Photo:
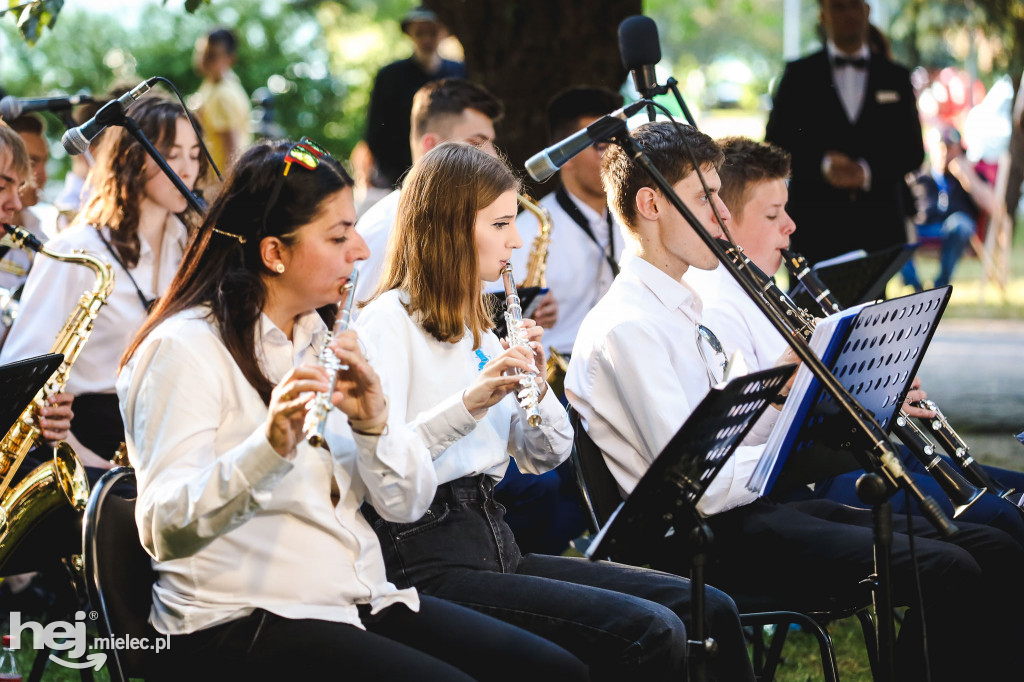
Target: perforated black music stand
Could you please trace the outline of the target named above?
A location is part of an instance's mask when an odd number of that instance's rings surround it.
[[[705,653],[713,651],[714,643],[706,637],[704,627],[704,565],[712,534],[696,505],[726,461],[795,370],[796,365],[788,365],[743,376],[709,392],[654,461],[627,499],[615,511],[587,549],[586,556],[592,559],[607,557],[638,565],[648,562],[671,530],[689,535],[690,543],[692,604],[691,645],[696,645],[694,678],[704,680]]]
[[[853,320],[845,337],[837,337],[833,345],[839,351],[822,359],[859,403],[889,433],[950,296],[951,288],[947,286],[879,303],[862,309]],[[869,445],[849,442],[853,427],[849,417],[838,408],[832,397],[819,386],[809,390],[805,399],[806,412],[794,422],[801,424],[799,431],[785,440],[774,473],[774,483],[770,478],[766,492],[782,494],[799,486],[865,467],[859,457]]]
[[[847,306],[873,301],[883,297],[887,283],[913,255],[918,245],[918,244],[897,245],[853,259],[830,265],[814,266],[813,271],[838,300]],[[817,310],[817,304],[802,283],[791,288],[791,298],[801,307],[811,310]]]
[[[0,367],[0,395],[4,396],[0,403],[0,432],[7,433],[25,409],[63,360],[63,354],[49,354],[14,362]]]

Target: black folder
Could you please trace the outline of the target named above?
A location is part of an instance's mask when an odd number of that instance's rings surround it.
[[[0,395],[4,396],[0,402],[0,428],[5,435],[12,427],[25,409],[63,360],[63,354],[48,354],[0,366]]]

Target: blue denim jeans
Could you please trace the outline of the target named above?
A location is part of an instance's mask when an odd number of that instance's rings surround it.
[[[934,283],[935,288],[949,284],[955,268],[976,228],[975,220],[965,212],[956,212],[945,218],[943,222],[918,226],[917,231],[920,239],[933,238],[941,238],[940,263],[940,271]],[[921,284],[917,276],[915,267],[911,259],[904,266],[902,273],[905,283],[917,289],[921,288]]]
[[[686,637],[683,622],[689,615],[691,597],[689,581],[674,575],[611,563],[531,554],[522,555],[504,519],[504,508],[494,501],[492,480],[483,475],[441,484],[429,510],[417,523],[399,524],[383,521],[370,507],[363,510],[380,538],[390,580],[401,587],[414,586],[424,593],[467,606],[547,638],[588,663],[594,680],[683,680],[686,674]],[[753,676],[734,602],[719,590],[707,588],[706,628],[718,643],[720,649],[709,665],[709,678],[720,680],[753,680]]]

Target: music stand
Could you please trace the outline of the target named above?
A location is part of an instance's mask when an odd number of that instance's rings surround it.
[[[4,434],[9,431],[25,409],[64,359],[62,354],[48,354],[14,362],[0,367],[0,394],[5,396],[0,408],[0,428]]]
[[[918,244],[895,245],[860,257],[834,263],[824,262],[811,268],[827,288],[847,307],[884,298],[884,294],[887,283],[912,257],[918,245]],[[791,289],[791,298],[801,307],[811,310],[816,310],[818,306],[814,299],[803,284],[799,283]]]
[[[951,288],[947,286],[890,300],[863,308],[852,320],[845,335],[840,330],[822,357],[825,363],[862,406],[888,433],[908,391],[950,296]],[[814,381],[800,403],[793,423],[801,425],[786,435],[779,450],[779,456],[762,494],[783,493],[800,486],[863,467],[859,457],[863,443],[849,443],[853,425],[829,395]],[[830,450],[828,457],[821,449]]]
[[[724,464],[795,370],[796,365],[787,365],[740,377],[709,392],[654,461],[629,496],[615,511],[587,549],[586,556],[591,559],[606,557],[634,564],[648,563],[649,556],[662,542],[670,530],[688,532],[691,542],[692,634],[691,646],[697,647],[695,677],[704,680],[705,653],[712,651],[714,643],[706,638],[704,630],[704,566],[708,547],[713,537],[696,505]]]

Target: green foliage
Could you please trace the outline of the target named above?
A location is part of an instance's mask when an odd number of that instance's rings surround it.
[[[128,26],[129,20],[69,5],[58,21],[33,47],[23,40],[10,21],[0,21],[0,82],[8,93],[23,97],[84,90],[103,94],[113,83],[134,85],[146,77],[161,75],[173,81],[184,95],[197,91],[201,79],[193,69],[193,44],[204,33],[217,25],[233,29],[239,37],[239,55],[235,70],[246,90],[272,96],[275,135],[296,139],[305,134],[322,143],[337,156],[345,157],[362,137],[370,91],[376,71],[382,65],[411,53],[409,41],[399,32],[399,18],[414,4],[413,0],[349,0],[342,2],[323,0],[237,0],[215,3],[208,0],[188,0],[186,8],[199,7],[194,13],[149,2],[136,15],[141,30]],[[56,165],[68,165],[59,144],[52,144]],[[58,139],[64,128],[54,118],[49,128],[52,140]]]
[[[44,28],[52,28],[64,4],[64,0],[38,0],[29,4],[22,11],[18,23],[18,27],[27,43],[32,46],[37,42]],[[13,8],[24,5],[23,0],[9,0],[8,7]]]

